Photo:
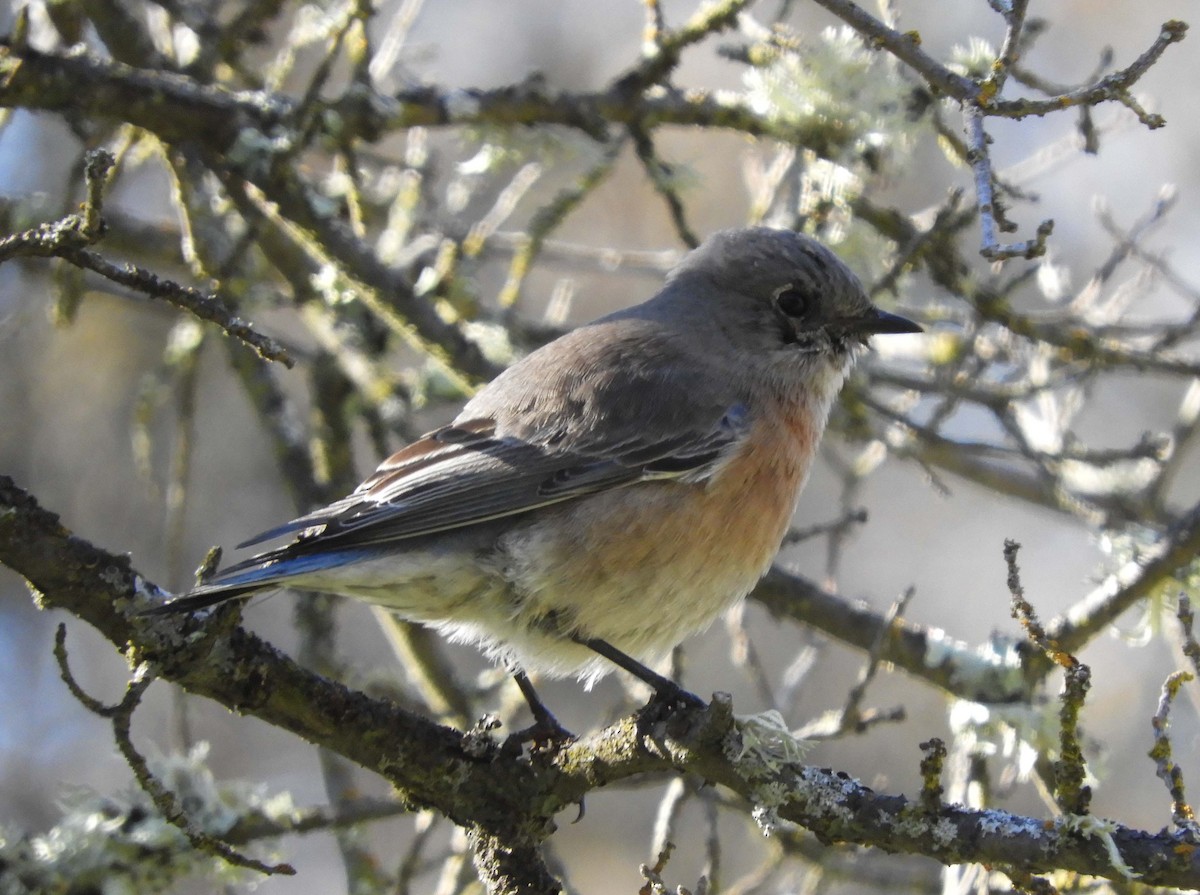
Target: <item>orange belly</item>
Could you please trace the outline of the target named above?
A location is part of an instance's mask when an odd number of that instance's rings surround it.
[[[744,446],[712,478],[700,483],[650,482],[585,498],[549,513],[504,546],[512,561],[506,574],[519,596],[513,618],[535,627],[543,620],[565,633],[600,638],[636,656],[650,656],[670,649],[688,634],[706,627],[727,607],[746,594],[767,569],[790,522],[816,446],[812,429],[780,421],[797,414],[778,414],[776,424],[755,423]]]

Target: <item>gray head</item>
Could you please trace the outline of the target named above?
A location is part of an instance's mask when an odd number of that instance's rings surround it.
[[[704,315],[742,350],[767,351],[789,348],[806,353],[829,354],[836,364],[849,357],[875,334],[919,332],[922,328],[907,319],[881,311],[870,302],[859,279],[830,250],[812,238],[791,231],[760,227],[718,231],[692,252],[672,271],[660,299],[666,303],[687,302],[691,315]]]

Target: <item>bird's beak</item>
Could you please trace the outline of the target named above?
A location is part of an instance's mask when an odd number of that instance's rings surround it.
[[[877,334],[889,334],[918,333],[923,332],[923,328],[918,324],[904,317],[886,312],[877,308],[873,308],[864,315],[845,322],[845,326],[851,333],[865,337]]]

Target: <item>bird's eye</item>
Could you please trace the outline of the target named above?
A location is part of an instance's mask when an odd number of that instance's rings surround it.
[[[792,287],[787,287],[776,296],[776,303],[782,313],[791,318],[802,319],[812,314],[817,304],[815,297],[809,293]]]

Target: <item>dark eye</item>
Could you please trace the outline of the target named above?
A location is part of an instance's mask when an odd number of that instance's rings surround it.
[[[815,297],[809,293],[793,288],[788,288],[777,294],[776,303],[782,313],[791,318],[802,319],[809,316],[815,311],[817,303]]]

